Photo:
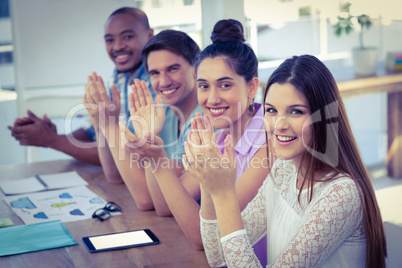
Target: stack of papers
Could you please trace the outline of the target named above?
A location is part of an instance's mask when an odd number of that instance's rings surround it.
[[[86,187],[87,182],[74,171],[71,172],[47,175],[42,175],[24,179],[7,181],[0,182],[0,186],[3,192],[7,195],[4,200],[10,207],[21,219],[26,224],[32,224],[60,220],[63,222],[68,222],[89,219],[91,219],[94,211],[105,206],[106,201],[101,198]]]
[[[56,174],[44,175],[37,175],[33,177],[18,180],[4,181],[0,182],[0,187],[5,195],[9,195],[22,194],[41,191],[59,189],[80,186],[84,186],[88,184],[75,170],[71,172],[61,173]]]

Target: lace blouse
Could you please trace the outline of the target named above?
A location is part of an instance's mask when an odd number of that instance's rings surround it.
[[[245,229],[234,232],[220,239],[219,230],[217,220],[206,220],[201,217],[201,233],[205,251],[210,267],[261,267],[251,246],[267,234],[268,244],[268,267],[365,267],[366,245],[363,222],[362,206],[357,187],[352,179],[339,174],[335,180],[324,180],[315,184],[312,202],[308,203],[308,195],[309,189],[302,190],[300,204],[298,200],[299,191],[296,187],[297,173],[293,161],[277,160],[275,163],[271,173],[264,182],[257,195],[247,206],[242,213]]]

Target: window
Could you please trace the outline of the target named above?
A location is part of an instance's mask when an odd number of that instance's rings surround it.
[[[365,42],[370,46],[380,47],[380,59],[384,60],[387,51],[401,50],[402,44],[402,38],[398,38],[402,33],[402,14],[398,11],[402,10],[402,2],[395,0],[376,1],[358,0],[331,0],[327,1],[307,0],[303,1],[291,0],[268,0],[264,1],[254,0],[244,0],[245,14],[249,21],[250,41],[261,62],[283,59],[297,54],[312,54],[324,59],[345,59],[350,58],[350,52],[353,47],[358,46],[358,27],[348,35],[339,37],[335,36],[333,25],[337,22],[337,17],[344,14],[346,4],[350,3],[350,10],[352,15],[368,14],[373,20],[372,27],[364,34]]]
[[[202,27],[201,10],[201,0],[148,0],[143,1],[137,1],[137,6],[147,14],[151,26],[154,30],[154,34],[166,29],[170,29],[179,30],[185,32],[201,47],[201,31]]]

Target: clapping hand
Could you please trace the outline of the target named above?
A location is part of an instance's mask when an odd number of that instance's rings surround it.
[[[145,82],[135,78],[132,88],[132,92],[129,97],[130,119],[132,122],[135,133],[134,135],[121,121],[120,123],[121,139],[121,147],[125,148],[126,153],[130,154],[130,159],[136,160],[143,159],[158,161],[159,157],[167,156],[163,148],[164,143],[162,139],[158,136],[163,126],[165,118],[162,101],[160,96],[157,97],[154,104],[152,96]]]
[[[103,81],[101,77],[94,72],[92,76],[88,76],[88,82],[85,88],[85,94],[83,97],[83,103],[89,114],[90,119],[92,123],[96,130],[100,130],[105,136],[106,127],[107,127],[113,124],[117,124],[121,106],[120,101],[120,93],[117,89],[114,83],[111,88],[113,101],[112,101],[107,92]]]
[[[229,134],[225,139],[225,149],[223,155],[220,151],[216,142],[216,136],[213,132],[212,126],[208,116],[204,114],[204,125],[201,115],[197,112],[196,118],[192,120],[192,130],[189,135],[188,141],[185,142],[185,150],[186,154],[183,157],[183,164],[187,172],[200,182],[201,186],[210,194],[212,198],[216,195],[222,194],[226,191],[231,191],[235,190],[236,172],[236,163],[234,150],[230,145],[231,141],[231,137]]]
[[[7,126],[11,131],[12,136],[19,141],[20,145],[25,145],[45,147],[49,147],[53,139],[57,134],[57,129],[55,124],[44,114],[43,119],[38,117],[32,112],[27,110],[28,117],[21,118],[17,118],[12,126]]]
[[[131,116],[130,120],[131,119],[135,133],[140,137],[144,133],[148,132],[158,136],[162,129],[165,120],[165,116],[161,99],[160,95],[156,97],[155,102],[153,101],[151,93],[148,88],[145,81],[140,81],[139,79],[135,79],[132,88],[132,92],[129,97],[129,103]]]
[[[123,122],[120,122],[120,145],[124,150],[129,157],[130,161],[135,160],[135,161],[142,160],[152,160],[152,163],[157,163],[161,157],[167,157],[163,147],[164,143],[160,137],[153,134],[149,132],[145,132],[139,137],[132,133]]]

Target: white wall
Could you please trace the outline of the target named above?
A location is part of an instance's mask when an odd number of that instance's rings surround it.
[[[16,70],[16,89],[18,93],[19,115],[25,114],[26,109],[31,109],[39,114],[47,113],[51,116],[64,116],[72,106],[81,102],[87,75],[93,71],[97,72],[106,79],[110,77],[114,66],[108,57],[104,47],[103,35],[105,21],[112,11],[122,6],[134,6],[136,1],[121,0],[18,0],[10,2],[11,19],[13,30],[14,56],[14,62]],[[53,102],[54,106],[48,106]]]
[[[0,164],[8,164],[7,156],[9,152],[15,163],[30,161],[42,161],[69,157],[64,154],[50,149],[29,147],[25,156],[24,152],[27,147],[21,147],[11,137],[6,125],[11,125],[16,117],[24,116],[28,108],[41,117],[45,112],[58,126],[59,133],[64,133],[64,120],[69,111],[77,104],[81,104],[87,75],[95,71],[106,80],[111,76],[114,66],[107,54],[104,45],[104,24],[109,15],[115,10],[124,6],[135,6],[135,1],[129,0],[10,0],[10,10],[12,33],[13,50],[14,68],[15,72],[10,72],[10,67],[0,69],[2,73],[0,77],[6,76],[8,78],[15,73],[15,86],[18,96],[17,101],[1,102],[1,116],[8,116],[2,120],[1,133],[2,138],[0,147],[4,150],[0,159]],[[86,110],[82,109],[77,114],[86,115]],[[82,123],[82,117],[73,121]],[[73,122],[73,127],[78,128],[79,124]],[[10,112],[3,114],[3,108]],[[5,30],[9,37],[9,31]]]
[[[19,144],[10,134],[10,132],[7,128],[8,125],[12,125],[14,120],[17,116],[17,107],[16,96],[15,92],[4,91],[0,89],[0,148],[0,165],[25,163],[25,148],[19,145]]]

